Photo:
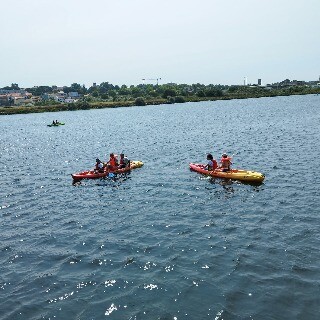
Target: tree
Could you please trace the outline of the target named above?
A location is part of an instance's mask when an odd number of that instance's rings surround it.
[[[175,100],[175,103],[185,103],[185,100],[183,96],[176,96],[174,100]]]
[[[130,93],[130,92],[127,87],[126,85],[122,85],[120,89],[119,90],[119,94],[122,95],[129,95]]]
[[[233,86],[229,87],[228,91],[229,93],[233,93],[238,91],[240,87],[238,86]]]
[[[220,97],[224,94],[223,93],[221,89],[208,88],[210,89],[208,89],[205,91],[205,95],[208,97]]]
[[[204,91],[202,90],[200,90],[197,92],[197,96],[200,97],[205,97],[206,95]]]
[[[115,98],[117,96],[117,92],[116,91],[112,89],[113,90],[109,90],[108,94],[113,98]]]
[[[139,89],[141,88],[135,87],[131,89],[132,94],[134,98],[138,98],[139,96],[143,96],[143,90]]]
[[[168,89],[165,89],[163,93],[163,97],[166,98],[170,96],[170,97],[174,97],[176,96],[176,92],[175,90],[171,88],[166,88]]]
[[[12,83],[11,85],[11,89],[14,90],[20,90],[19,85],[15,83]]]
[[[12,82],[11,86],[6,86],[1,89],[6,90],[20,90],[19,86],[17,85],[19,84],[13,83]]]
[[[98,90],[93,91],[91,94],[93,97],[98,97],[99,95],[99,94]]]
[[[109,95],[106,93],[104,93],[100,95],[101,98],[105,100],[108,100],[109,99]]]
[[[83,88],[85,88],[84,85],[82,87],[81,85],[77,83],[73,83],[73,85],[72,83],[70,87],[71,91],[69,92],[73,92],[84,93],[86,92],[83,92]]]
[[[135,105],[140,106],[145,106],[146,104],[145,100],[141,97],[138,97],[135,101]]]
[[[37,86],[39,87],[27,88],[26,87],[26,91],[30,92],[32,95],[37,96],[41,96],[46,93],[52,93],[52,87],[48,86]]]
[[[103,82],[98,86],[100,94],[104,93],[108,93],[109,90],[113,90],[114,88],[114,86],[113,85],[108,83],[109,82]]]

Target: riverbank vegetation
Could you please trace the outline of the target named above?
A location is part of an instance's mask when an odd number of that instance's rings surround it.
[[[194,84],[190,85],[184,84],[165,84],[161,85],[145,84],[141,84],[136,86],[116,85],[109,84],[108,82],[104,82],[99,85],[93,85],[88,89],[83,85],[75,83],[68,87],[63,87],[63,94],[74,92],[78,93],[78,99],[73,103],[55,101],[52,97],[58,89],[56,87],[44,86],[29,88],[24,89],[34,96],[42,97],[32,105],[24,106],[4,106],[0,107],[0,114],[5,115],[14,114],[48,112],[92,109],[126,107],[150,105],[169,104],[204,101],[240,99],[282,96],[295,95],[320,94],[320,86],[294,85],[276,85],[265,87],[256,85],[250,86],[235,86]]]

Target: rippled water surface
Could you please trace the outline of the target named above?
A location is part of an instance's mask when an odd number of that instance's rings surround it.
[[[320,155],[320,96],[299,96],[97,110],[5,116],[0,116],[0,181],[0,319],[282,319],[320,319],[320,253],[319,217],[320,189],[318,170]],[[265,182],[259,186],[209,179],[188,170],[188,162],[204,162],[208,151],[218,159],[223,151],[234,154],[234,167],[259,171],[266,175]],[[110,152],[125,152],[131,159],[144,161],[144,166],[117,180],[92,180],[73,185],[70,173],[94,167],[96,156],[104,160]],[[66,126],[46,127],[55,119],[65,122]]]

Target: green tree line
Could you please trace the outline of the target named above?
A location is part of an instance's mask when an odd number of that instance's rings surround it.
[[[161,84],[156,84],[122,85],[114,85],[108,82],[103,82],[97,85],[93,85],[88,88],[84,85],[73,83],[69,86],[62,87],[63,93],[77,92],[81,95],[81,99],[76,104],[81,108],[86,108],[92,106],[102,106],[109,103],[122,103],[126,105],[138,105],[168,103],[181,103],[189,101],[195,101],[225,99],[234,99],[253,98],[284,95],[320,93],[320,87],[314,87],[303,85],[288,86],[289,81],[288,79],[282,83],[287,85],[264,87],[255,85],[253,86],[240,86],[215,85],[211,84],[207,85],[198,83],[194,84],[177,84],[173,83]],[[26,91],[31,93],[35,96],[42,96],[45,94],[57,93],[61,88],[54,86],[44,86],[25,88]],[[60,103],[52,100],[42,100],[36,103],[37,106],[52,106]],[[17,83],[3,88],[7,90],[16,90],[20,89]]]

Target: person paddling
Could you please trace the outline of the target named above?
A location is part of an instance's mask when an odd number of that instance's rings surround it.
[[[130,166],[130,161],[122,152],[120,155],[120,159],[119,168],[125,168],[129,166]]]
[[[110,157],[108,163],[108,168],[111,170],[116,170],[118,166],[118,163],[116,155],[113,154],[115,153],[110,153]]]
[[[94,169],[95,173],[102,173],[104,172],[104,168],[103,164],[100,159],[97,158],[96,160],[95,171]]]
[[[233,158],[229,157],[226,153],[223,153],[220,161],[221,165],[220,167],[222,170],[222,171],[226,172],[231,170],[231,166],[232,164],[231,159]]]
[[[209,171],[214,171],[218,166],[217,161],[213,158],[212,154],[207,154],[207,158],[208,162],[204,168],[205,169],[207,169]]]

